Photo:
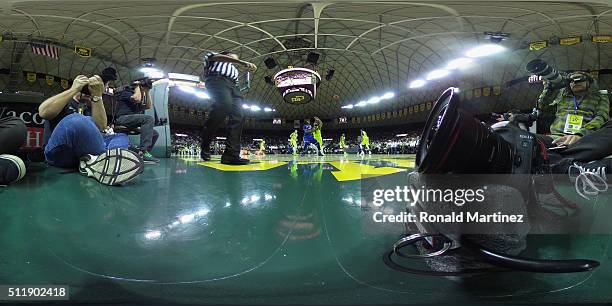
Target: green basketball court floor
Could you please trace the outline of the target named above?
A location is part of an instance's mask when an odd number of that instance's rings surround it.
[[[273,304],[395,304],[485,301],[492,302],[572,303],[612,301],[612,263],[610,259],[610,235],[556,235],[529,237],[528,250],[540,258],[591,258],[601,262],[601,266],[590,272],[567,274],[548,274],[509,272],[466,278],[425,276],[402,273],[389,268],[382,262],[382,255],[404,233],[401,225],[392,230],[377,230],[364,225],[364,214],[359,204],[362,176],[403,175],[414,167],[414,156],[359,156],[352,155],[348,158],[337,156],[294,158],[290,156],[270,156],[255,159],[251,166],[227,167],[219,164],[218,159],[204,163],[186,158],[162,159],[159,165],[147,165],[143,174],[125,187],[107,187],[78,174],[35,164],[23,181],[0,190],[0,284],[21,285],[46,284],[69,285],[71,301],[98,302]],[[610,195],[600,195],[595,205],[588,203],[582,208],[596,215],[598,207],[611,204]]]

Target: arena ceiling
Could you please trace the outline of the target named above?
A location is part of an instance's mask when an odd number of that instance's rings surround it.
[[[590,35],[612,35],[612,1],[573,2],[527,1],[430,1],[416,2],[394,1],[203,1],[82,1],[0,1],[0,27],[19,41],[48,41],[61,47],[59,61],[25,51],[21,63],[23,69],[44,72],[67,78],[83,73],[91,74],[111,65],[119,69],[121,84],[137,76],[143,58],[156,58],[158,67],[167,72],[199,74],[202,68],[201,57],[208,50],[234,50],[243,58],[259,66],[251,89],[246,96],[248,101],[278,109],[275,116],[298,118],[314,115],[332,118],[342,114],[364,114],[397,109],[430,100],[443,88],[450,85],[458,85],[470,88],[485,85],[498,85],[526,74],[523,67],[528,60],[541,57],[561,69],[589,69],[610,68],[611,45],[590,43]],[[275,87],[265,82],[266,77],[289,65],[316,69],[324,77],[330,69],[336,70],[332,79],[321,82],[316,101],[303,106],[284,104]],[[501,56],[479,60],[478,65],[467,72],[458,73],[417,90],[407,88],[408,83],[460,56],[469,48],[489,41],[483,32],[505,32],[510,36],[501,42],[509,50]],[[341,106],[388,92],[396,92],[396,98],[360,109],[344,110]],[[15,45],[6,39],[0,44],[2,67],[9,68]],[[584,42],[571,46],[554,45],[555,38],[581,35]],[[72,52],[74,44],[93,48],[93,57],[82,58]],[[535,52],[528,49],[528,42],[550,40],[554,42],[548,48]],[[321,55],[316,66],[306,63],[306,56],[311,50]],[[274,69],[267,69],[263,59],[273,57],[280,65]]]

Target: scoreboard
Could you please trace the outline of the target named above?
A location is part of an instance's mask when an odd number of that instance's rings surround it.
[[[275,84],[279,90],[285,102],[298,105],[308,103],[315,99],[316,95],[316,88],[321,79],[319,74],[312,70],[305,68],[290,68],[279,71],[274,77]]]

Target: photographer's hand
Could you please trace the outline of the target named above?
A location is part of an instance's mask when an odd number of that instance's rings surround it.
[[[104,89],[104,84],[100,76],[96,75],[88,79],[89,83],[89,90],[92,96],[102,97],[102,96]]]
[[[553,144],[568,146],[574,143],[580,139],[581,139],[581,136],[577,135],[565,135],[553,141]]]
[[[89,80],[86,76],[82,75],[79,75],[74,78],[71,88],[71,91],[76,94],[76,93],[81,92],[82,88],[87,85],[89,84]]]
[[[528,78],[528,82],[531,83],[537,83],[541,81],[542,81],[542,77],[537,75],[532,75]]]

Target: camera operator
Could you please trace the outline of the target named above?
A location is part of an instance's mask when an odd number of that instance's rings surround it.
[[[572,73],[568,76],[569,86],[556,90],[545,80],[543,80],[544,89],[539,98],[545,107],[551,107],[556,106],[555,117],[554,121],[550,127],[551,136],[544,139],[548,145],[552,146],[552,144],[567,146],[575,142],[582,137],[592,132],[601,128],[605,122],[609,120],[609,100],[607,92],[598,90],[597,86],[591,76],[583,72],[580,71]],[[529,81],[533,83],[542,80],[539,76],[530,76]]]
[[[159,163],[159,160],[153,157],[150,152],[154,144],[153,140],[157,138],[155,134],[158,133],[154,130],[155,120],[152,116],[144,114],[144,110],[152,108],[152,99],[150,95],[150,90],[152,86],[150,79],[146,78],[145,79],[134,81],[131,86],[127,86],[120,94],[118,98],[118,108],[115,121],[116,125],[126,126],[128,128],[140,128],[140,144],[139,153],[142,157],[145,163]]]
[[[558,152],[563,159],[557,163],[553,170],[560,173],[567,172],[570,166],[580,167],[584,170],[611,174],[612,166],[609,160],[601,160],[612,154],[612,124],[609,120],[610,101],[607,92],[598,90],[594,80],[587,74],[583,72],[574,72],[569,75],[569,86],[556,91],[544,80],[544,89],[539,98],[546,104],[554,97],[550,106],[556,106],[556,112],[554,121],[550,127],[551,135],[537,135],[548,147],[558,146]],[[533,83],[542,80],[537,76],[530,76],[529,81]]]
[[[97,75],[89,78],[83,74],[74,78],[71,88],[47,99],[39,107],[39,114],[45,121],[45,143],[44,152],[46,161],[53,166],[65,168],[74,168],[78,166],[80,172],[99,181],[100,183],[110,185],[118,185],[129,181],[142,172],[142,161],[135,153],[127,150],[127,136],[123,134],[118,134],[103,136],[100,131],[107,127],[107,118],[102,100],[102,96],[105,84],[102,78]]]

